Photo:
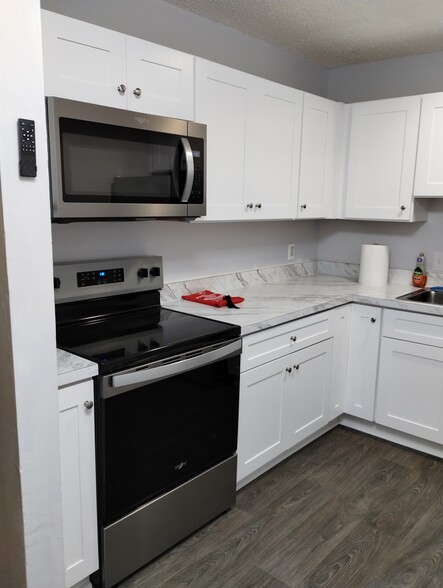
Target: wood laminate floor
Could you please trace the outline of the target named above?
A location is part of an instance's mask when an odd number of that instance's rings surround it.
[[[382,588],[394,587],[423,588],[443,588],[443,462],[439,460],[342,427],[337,427],[238,492],[236,506],[120,585],[125,588],[284,588],[291,587]]]

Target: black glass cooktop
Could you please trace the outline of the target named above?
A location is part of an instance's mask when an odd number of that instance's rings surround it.
[[[107,374],[153,361],[211,344],[234,338],[240,336],[240,327],[157,307],[145,307],[128,310],[124,296],[106,300],[96,300],[92,303],[76,303],[59,305],[57,312],[57,347],[98,363],[100,374]],[[115,312],[116,306],[122,310]],[[108,312],[113,308],[114,312]]]

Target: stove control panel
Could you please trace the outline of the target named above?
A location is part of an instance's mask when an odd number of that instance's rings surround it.
[[[58,264],[54,265],[54,292],[56,302],[66,302],[110,295],[138,292],[145,290],[160,290],[163,286],[163,277],[162,258],[158,256],[145,256],[145,257],[103,260]]]

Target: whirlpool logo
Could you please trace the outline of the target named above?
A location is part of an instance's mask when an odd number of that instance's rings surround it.
[[[135,115],[135,120],[140,124],[150,123],[150,119],[146,117],[136,116]]]

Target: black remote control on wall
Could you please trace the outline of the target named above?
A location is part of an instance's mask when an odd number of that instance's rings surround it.
[[[18,121],[19,149],[19,170],[20,176],[27,177],[37,177],[36,155],[35,134],[35,122],[32,120],[19,118]]]

